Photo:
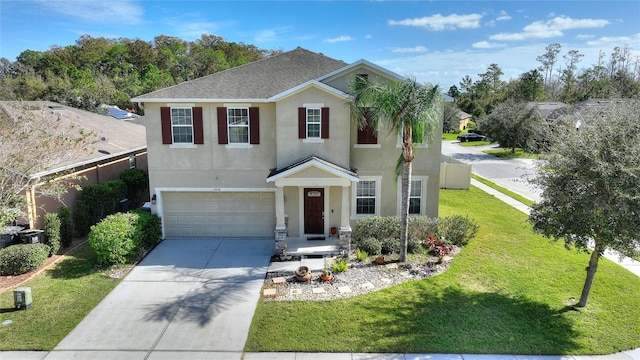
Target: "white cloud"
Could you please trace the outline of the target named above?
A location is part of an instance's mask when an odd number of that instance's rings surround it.
[[[508,15],[508,14],[506,11],[502,10],[499,15],[496,19],[496,21],[504,21],[512,19],[512,17]]]
[[[68,0],[64,1],[38,0],[39,4],[50,11],[94,23],[120,23],[124,26],[142,24],[144,11],[141,6],[137,5],[135,1],[127,0],[105,1],[83,0]]]
[[[406,26],[423,27],[435,31],[462,29],[472,29],[480,27],[480,21],[484,15],[480,14],[469,14],[463,15],[453,14],[445,16],[439,14],[418,18],[399,20],[388,20],[388,25],[397,25]]]
[[[368,39],[372,39],[373,38],[372,35],[368,34],[363,38]]]
[[[474,43],[473,43],[471,47],[479,49],[484,49],[501,48],[506,46],[505,44],[486,42],[488,41],[482,41]]]
[[[342,35],[334,38],[328,38],[323,40],[323,42],[328,43],[333,43],[350,41],[355,40],[350,36],[346,35]]]
[[[266,29],[259,31],[257,35],[253,38],[255,42],[274,42],[280,40],[279,36],[289,31],[291,27],[278,27],[271,29]]]
[[[410,47],[406,48],[393,48],[391,51],[395,53],[423,53],[427,51],[427,48],[419,45],[419,46]]]
[[[575,37],[578,39],[583,39],[581,40],[585,39],[594,38],[595,36],[596,35],[588,34],[580,34]]]
[[[587,41],[587,45],[592,46],[628,46],[633,49],[640,49],[640,33],[629,36],[609,37],[602,37],[595,40]]]
[[[524,27],[522,32],[516,33],[501,33],[489,36],[491,40],[506,41],[518,41],[532,39],[544,39],[563,36],[565,30],[579,29],[600,28],[610,24],[609,20],[597,19],[574,19],[564,16],[557,16],[545,22],[541,21],[534,22]]]

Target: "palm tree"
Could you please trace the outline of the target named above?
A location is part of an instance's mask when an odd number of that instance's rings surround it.
[[[377,130],[379,125],[402,137],[402,151],[396,166],[396,172],[401,173],[402,187],[400,253],[400,262],[405,262],[407,258],[408,232],[408,220],[412,162],[415,156],[414,144],[431,143],[439,127],[441,112],[441,98],[438,86],[421,85],[411,78],[400,80],[390,80],[379,78],[371,80],[363,76],[356,76],[351,83],[351,95],[350,102],[352,113],[360,128],[364,128],[368,126]]]

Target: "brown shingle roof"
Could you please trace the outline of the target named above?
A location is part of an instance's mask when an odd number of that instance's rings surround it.
[[[299,47],[291,51],[233,68],[136,97],[132,101],[138,101],[168,99],[265,99],[299,85],[346,66],[345,62],[327,57]]]

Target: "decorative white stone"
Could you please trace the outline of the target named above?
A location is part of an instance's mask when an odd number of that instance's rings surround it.
[[[370,282],[366,282],[360,285],[363,288],[367,289],[371,289],[375,288],[375,285]]]
[[[348,286],[341,286],[343,287],[338,287],[338,291],[341,293],[350,293],[352,291],[350,287]]]
[[[312,291],[313,294],[318,294],[325,293],[325,289],[323,288],[313,288]]]
[[[268,289],[264,289],[263,294],[266,297],[275,297],[277,293],[276,289],[272,288]]]
[[[280,284],[285,283],[286,279],[283,277],[275,277],[277,278],[273,278],[272,281],[275,284]]]

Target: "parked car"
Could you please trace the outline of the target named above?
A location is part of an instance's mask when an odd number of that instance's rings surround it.
[[[484,135],[480,135],[475,133],[466,133],[468,134],[461,135],[456,138],[461,142],[478,141],[484,141],[486,137]]]

